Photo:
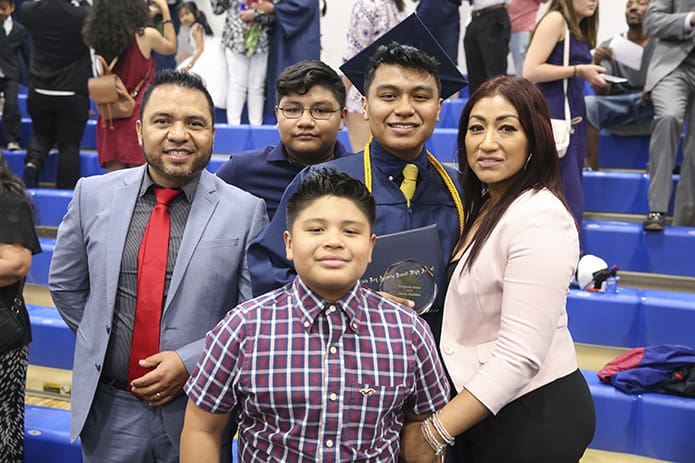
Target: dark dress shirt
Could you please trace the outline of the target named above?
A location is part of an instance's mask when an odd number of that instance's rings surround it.
[[[112,330],[104,364],[103,375],[124,384],[127,382],[127,378],[136,307],[138,255],[142,238],[156,201],[154,193],[152,189],[155,185],[148,174],[145,174],[133,212],[122,255],[119,279],[113,315]],[[170,233],[164,293],[163,301],[165,302],[171,278],[193,199],[199,182],[199,177],[196,177],[182,187],[183,192],[169,204],[170,222]]]
[[[274,216],[284,191],[292,179],[305,167],[292,161],[288,156],[283,144],[279,143],[275,146],[268,146],[263,149],[251,150],[230,155],[230,159],[221,166],[215,174],[226,182],[253,194],[265,200],[267,212],[270,219]],[[340,158],[351,155],[340,142],[336,141],[334,152],[334,159]]]
[[[439,174],[428,160],[424,150],[414,162],[419,171],[416,189],[409,208],[400,189],[403,168],[406,162],[388,153],[377,142],[371,144],[372,191],[376,204],[376,220],[374,232],[378,235],[387,234],[437,224],[443,258],[448,260],[459,237],[459,216],[450,192]],[[269,224],[250,245],[248,256],[253,292],[255,296],[279,287],[293,280],[295,276],[294,267],[286,258],[282,235],[286,227],[285,207],[288,200],[311,169],[319,167],[332,167],[364,182],[364,152],[318,165],[306,168],[295,177],[286,189],[277,212]],[[440,328],[443,297],[439,297],[432,309],[437,312],[425,314],[424,318],[429,322],[436,339]],[[444,167],[460,193],[458,177],[454,169]],[[444,287],[440,294],[445,292]]]

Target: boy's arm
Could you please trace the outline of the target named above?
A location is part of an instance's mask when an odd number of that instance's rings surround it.
[[[203,461],[220,461],[222,440],[223,434],[230,417],[230,413],[215,414],[198,407],[190,398],[187,404],[183,429],[180,444],[180,463],[191,463]]]

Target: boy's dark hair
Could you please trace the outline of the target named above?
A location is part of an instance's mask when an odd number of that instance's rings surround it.
[[[287,228],[290,232],[298,215],[317,199],[327,196],[333,196],[350,200],[367,217],[370,229],[373,230],[376,218],[376,205],[373,197],[362,182],[348,175],[333,168],[319,168],[311,171],[302,181],[298,188],[289,198],[286,208],[286,222]]]
[[[198,90],[206,97],[213,125],[215,120],[215,110],[213,101],[201,77],[194,73],[183,72],[173,69],[164,69],[157,72],[143,95],[140,110],[140,119],[142,120],[145,108],[154,89],[160,86],[169,84],[191,89]]]
[[[292,92],[300,95],[304,95],[313,87],[317,85],[323,86],[331,92],[340,105],[340,109],[344,108],[346,103],[346,90],[342,80],[338,74],[328,65],[318,60],[304,60],[287,67],[281,72],[276,81],[276,101],[279,102],[282,98]]]
[[[414,70],[422,71],[434,77],[437,84],[439,95],[441,95],[442,89],[441,80],[439,74],[439,63],[436,59],[419,49],[409,45],[400,44],[396,42],[391,42],[390,44],[379,46],[374,54],[370,59],[365,73],[364,82],[364,88],[367,93],[374,78],[375,73],[378,67],[385,64],[391,65],[395,65]]]

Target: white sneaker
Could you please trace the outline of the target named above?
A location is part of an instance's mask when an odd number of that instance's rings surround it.
[[[7,149],[11,151],[15,151],[20,150],[20,146],[19,143],[15,142],[9,142],[7,145]]]

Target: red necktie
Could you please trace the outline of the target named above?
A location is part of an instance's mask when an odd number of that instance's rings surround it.
[[[135,379],[141,377],[151,369],[139,366],[138,361],[159,352],[160,327],[167,262],[170,231],[170,218],[168,205],[183,190],[177,189],[153,188],[157,203],[153,209],[144,233],[139,250],[138,260],[136,308],[128,373],[128,386]]]

